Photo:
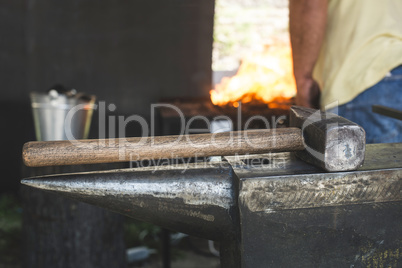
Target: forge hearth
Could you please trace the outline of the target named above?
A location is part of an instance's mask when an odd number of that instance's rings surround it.
[[[196,129],[204,129],[208,133],[206,121],[200,117],[206,118],[210,122],[216,119],[230,118],[233,124],[233,130],[256,129],[280,127],[288,127],[288,116],[290,107],[294,104],[294,99],[278,102],[274,102],[267,104],[257,101],[246,103],[240,103],[238,108],[231,105],[219,106],[212,103],[209,97],[200,97],[196,98],[165,98],[160,100],[159,103],[174,105],[182,114],[186,122],[192,119],[191,128]],[[162,106],[159,110],[161,118],[162,135],[172,135],[179,134],[181,127],[181,116],[176,109]]]

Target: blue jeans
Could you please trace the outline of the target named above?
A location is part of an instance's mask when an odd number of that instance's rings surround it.
[[[338,107],[338,114],[358,124],[364,128],[366,132],[366,143],[383,143],[402,142],[402,121],[378,114],[372,112],[372,105],[381,105],[399,110],[402,110],[402,65],[390,71],[390,75],[387,76],[378,83],[360,94],[350,102]],[[336,108],[328,110],[336,113]]]

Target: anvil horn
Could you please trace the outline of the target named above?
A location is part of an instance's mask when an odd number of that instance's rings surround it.
[[[22,183],[29,186],[52,192],[129,216],[139,220],[155,224],[168,229],[212,240],[219,240],[226,235],[231,236],[235,232],[236,206],[237,208],[233,178],[233,171],[229,165],[224,166],[210,163],[207,167],[197,167],[197,165],[185,166],[180,165],[163,167],[153,167],[80,173],[47,176],[24,179]]]

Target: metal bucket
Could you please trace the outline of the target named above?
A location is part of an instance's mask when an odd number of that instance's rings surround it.
[[[95,99],[95,96],[91,95],[86,95],[82,93],[76,93],[75,89],[64,93],[59,93],[55,90],[51,90],[47,93],[40,93],[32,92],[30,95],[34,120],[36,139],[39,141],[64,140],[79,139],[86,139],[88,136],[91,122]]]

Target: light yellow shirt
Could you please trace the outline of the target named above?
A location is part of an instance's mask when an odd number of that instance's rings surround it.
[[[392,69],[402,64],[402,0],[329,0],[327,29],[320,55],[314,69],[313,76],[322,89],[321,104],[322,109],[344,104],[350,101],[366,89],[376,84]]]

